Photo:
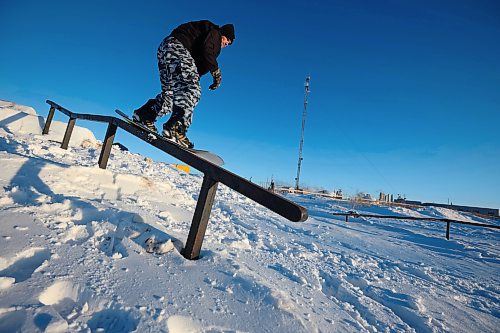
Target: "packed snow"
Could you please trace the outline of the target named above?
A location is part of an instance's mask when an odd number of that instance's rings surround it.
[[[40,135],[45,121],[32,109],[2,100],[0,104],[0,332],[313,332],[497,332],[500,326],[499,235],[498,230],[452,224],[450,241],[444,239],[446,223],[368,218],[351,218],[348,222],[330,213],[354,210],[360,213],[450,218],[496,224],[500,222],[442,208],[429,207],[418,209],[383,206],[363,206],[311,196],[287,195],[290,199],[308,208],[310,217],[305,223],[292,223],[222,185],[218,189],[200,259],[193,262],[182,257],[180,251],[187,236],[202,180],[202,175],[185,173],[170,165],[114,147],[106,171],[97,167],[101,144],[88,129],[76,126],[68,151],[59,148],[66,124],[54,122],[49,136]],[[157,244],[152,249],[148,244],[148,239]]]

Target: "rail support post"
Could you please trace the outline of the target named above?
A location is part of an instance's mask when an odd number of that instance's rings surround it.
[[[50,125],[51,127],[51,122],[52,122],[55,111],[55,107],[53,106],[51,106],[45,123],[44,128],[42,132],[43,135],[45,135],[49,133]]]
[[[449,240],[450,238],[450,228],[451,222],[449,221],[447,221],[446,235],[446,239]]]
[[[213,204],[218,184],[219,183],[205,174],[203,181],[199,197],[197,203],[192,222],[186,245],[182,252],[184,257],[191,260],[195,260],[199,258],[200,253],[209,218]]]
[[[68,123],[63,140],[61,146],[62,149],[67,149],[68,147],[71,136],[76,122],[76,118],[70,118],[68,122]]]
[[[109,123],[101,151],[98,163],[99,163],[99,167],[102,169],[106,169],[112,147],[117,129],[117,125],[110,123]]]

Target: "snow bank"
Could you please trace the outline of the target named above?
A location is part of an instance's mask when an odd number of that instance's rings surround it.
[[[11,102],[0,100],[0,131],[2,130],[14,134],[30,134],[41,135],[45,122],[44,118],[38,115],[34,109],[30,107],[24,106]],[[97,140],[92,132],[86,128],[75,126],[69,144],[79,146],[85,143],[97,143]],[[53,121],[51,125],[49,134],[46,135],[46,139],[50,140],[61,141],[65,132],[67,124],[59,121]]]

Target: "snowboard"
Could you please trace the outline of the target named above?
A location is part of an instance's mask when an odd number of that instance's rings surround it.
[[[115,112],[123,118],[124,120],[147,133],[149,137],[153,140],[162,140],[167,142],[173,144],[182,149],[190,152],[205,160],[206,160],[216,165],[221,166],[225,164],[222,158],[215,154],[205,150],[201,150],[183,147],[174,141],[169,140],[165,138],[157,132],[153,131],[139,123],[136,122],[126,114],[116,108]]]

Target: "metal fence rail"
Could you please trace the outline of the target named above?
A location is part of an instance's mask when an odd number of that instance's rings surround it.
[[[77,119],[108,123],[108,126],[98,162],[100,168],[105,169],[108,161],[117,129],[121,128],[142,140],[198,170],[204,174],[203,182],[186,244],[182,252],[183,256],[189,259],[198,259],[219,181],[223,184],[293,222],[304,222],[308,217],[307,209],[290,201],[283,197],[267,190],[247,180],[188,151],[178,147],[177,145],[164,140],[152,138],[145,132],[123,120],[116,117],[99,115],[75,113],[47,99],[50,108],[42,134],[48,134],[55,111],[60,111],[70,118],[60,148],[67,149]]]
[[[451,223],[461,224],[494,229],[500,229],[500,226],[497,225],[487,224],[476,222],[465,221],[443,218],[422,217],[400,216],[377,215],[375,214],[360,214],[356,212],[351,211],[346,213],[331,213],[331,215],[336,216],[345,216],[346,223],[349,219],[347,218],[352,217],[356,218],[361,217],[380,218],[385,219],[392,219],[413,220],[434,221],[443,222],[447,222],[446,231],[446,237],[448,241],[450,238],[450,229]]]

